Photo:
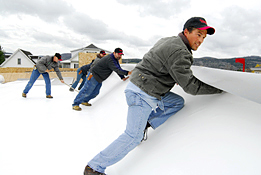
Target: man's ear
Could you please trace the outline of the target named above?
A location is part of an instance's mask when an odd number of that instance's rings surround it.
[[[189,33],[188,29],[186,28],[184,31],[184,36],[185,34],[186,38]]]

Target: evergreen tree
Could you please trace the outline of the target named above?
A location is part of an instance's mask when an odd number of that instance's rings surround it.
[[[0,66],[5,60],[5,58],[3,49],[0,44]]]

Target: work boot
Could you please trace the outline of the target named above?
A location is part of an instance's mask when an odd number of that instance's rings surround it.
[[[83,110],[78,106],[73,106],[73,110],[79,111]]]
[[[87,165],[85,168],[84,175],[106,175],[106,174],[98,172],[94,170],[90,167]]]
[[[81,104],[87,106],[92,106],[90,103],[86,102],[82,102]]]
[[[22,97],[26,98],[27,97],[25,93],[22,93]]]
[[[50,95],[47,95],[46,98],[48,98],[52,99],[54,97]]]

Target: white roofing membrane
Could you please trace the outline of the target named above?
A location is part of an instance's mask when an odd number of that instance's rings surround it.
[[[60,83],[53,83],[52,88],[53,99],[46,99],[44,81],[39,79],[27,95],[27,99],[22,97],[22,92],[28,81],[18,81],[0,84],[0,143],[0,174],[7,175],[17,174],[22,175],[75,175],[82,174],[85,167],[89,160],[106,147],[124,131],[128,109],[125,98],[124,90],[129,80],[124,83],[114,72],[103,84],[99,95],[91,101],[92,107],[81,106],[83,111],[73,111],[71,105],[78,92],[70,92],[68,86]],[[185,93],[178,85],[171,90],[185,98],[185,107],[156,130],[149,129],[147,141],[143,142],[118,163],[107,168],[106,175],[142,175],[146,174],[155,175],[245,175],[259,175],[261,171],[260,163],[261,159],[261,125],[260,104],[250,98],[242,97],[232,92],[215,95],[207,95],[193,96]],[[260,95],[260,86],[254,90],[249,90],[256,82],[237,87],[242,91]],[[217,73],[214,80],[224,87],[237,86],[235,79],[229,79],[221,82]],[[206,68],[199,68],[194,69],[200,80],[211,81],[205,77],[210,76],[210,72],[215,71],[206,69],[203,74],[199,72]],[[249,81],[244,78],[244,74],[255,76],[254,74],[235,72],[234,76],[244,81]],[[134,65],[122,65],[124,69],[131,70]],[[231,71],[224,71],[224,75],[231,76]]]

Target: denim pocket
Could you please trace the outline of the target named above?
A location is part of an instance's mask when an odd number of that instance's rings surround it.
[[[142,106],[142,100],[139,95],[131,91],[125,91],[126,99],[128,106]]]

